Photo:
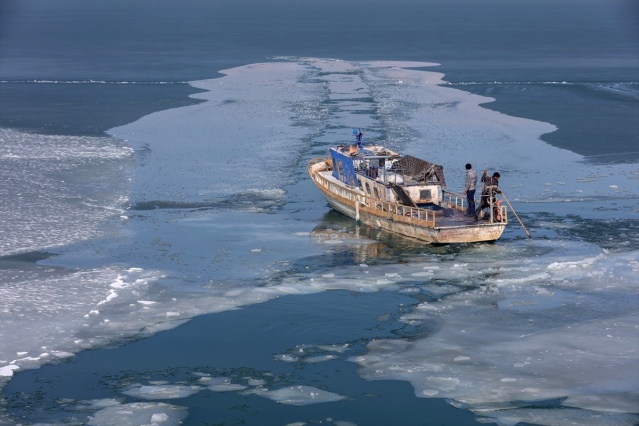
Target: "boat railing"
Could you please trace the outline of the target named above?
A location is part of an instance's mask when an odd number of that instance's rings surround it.
[[[431,226],[435,226],[436,218],[436,212],[433,210],[393,203],[366,196],[367,203],[371,203],[376,209],[384,211],[393,216],[399,216],[403,218],[408,218],[428,221],[431,222]]]
[[[401,217],[405,219],[413,219],[429,221],[431,226],[435,226],[436,215],[434,210],[408,206],[390,202],[361,193],[356,193],[354,189],[350,190],[327,179],[319,173],[311,174],[318,184],[322,186],[332,193],[340,196],[350,201],[363,208],[370,208],[379,210],[389,216]],[[312,169],[314,165],[326,161],[326,159],[316,158],[309,162],[309,169]]]
[[[467,210],[467,200],[466,196],[453,192],[447,191],[443,191],[444,203],[450,208],[454,208],[465,213]],[[494,202],[492,196],[489,200],[490,205],[489,209],[491,217],[488,219],[492,223],[508,223],[508,218],[506,206],[501,205],[501,201],[497,201],[497,208],[493,209],[492,203]],[[497,210],[497,217],[493,214]],[[475,203],[479,205],[480,201]]]
[[[467,201],[466,196],[462,196],[461,194],[443,190],[445,191],[442,191],[445,205],[446,203],[449,208],[454,208],[458,210],[465,211],[467,210]]]

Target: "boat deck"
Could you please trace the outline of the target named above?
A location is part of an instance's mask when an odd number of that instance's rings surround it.
[[[454,207],[453,207],[440,210],[436,212],[436,227],[452,227],[467,226],[488,225],[492,223],[487,219],[480,219],[476,222],[474,216],[469,216],[464,212]],[[477,200],[477,205],[480,203]]]
[[[439,227],[460,226],[480,224],[487,221],[481,221],[475,222],[475,218],[473,216],[469,216],[457,210],[451,209],[452,214],[448,215],[443,214],[436,217],[436,226]]]

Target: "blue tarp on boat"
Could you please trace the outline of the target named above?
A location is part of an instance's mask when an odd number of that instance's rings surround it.
[[[349,185],[353,186],[357,186],[357,181],[353,159],[350,155],[345,155],[333,149],[330,150],[331,159],[333,166],[333,177]]]

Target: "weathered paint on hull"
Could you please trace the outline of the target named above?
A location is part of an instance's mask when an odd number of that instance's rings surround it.
[[[373,206],[368,206],[336,194],[321,184],[320,172],[328,169],[324,165],[316,164],[308,169],[311,176],[329,204],[337,211],[347,216],[360,221],[364,224],[431,243],[440,243],[444,244],[453,243],[488,242],[500,239],[507,223],[479,223],[462,226],[435,226],[433,222],[428,227],[428,221],[390,214]],[[350,188],[346,190],[355,193]]]
[[[506,225],[500,224],[484,224],[472,225],[461,227],[455,227],[429,228],[398,222],[390,218],[384,217],[368,212],[365,207],[360,206],[359,217],[359,221],[367,225],[414,238],[431,243],[440,243],[444,244],[453,243],[485,242],[494,241],[500,238]],[[337,211],[356,220],[356,210],[354,206],[348,205],[333,198],[329,195],[324,193],[327,202]]]

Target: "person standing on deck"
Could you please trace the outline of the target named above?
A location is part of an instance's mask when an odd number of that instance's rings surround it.
[[[468,207],[466,214],[470,216],[475,216],[475,199],[474,199],[476,188],[477,178],[477,174],[472,168],[472,164],[465,164],[466,172],[465,185],[464,190],[467,197]]]
[[[475,221],[477,221],[480,213],[486,208],[489,208],[492,203],[493,209],[493,220],[497,220],[499,215],[498,206],[495,195],[501,193],[498,186],[500,175],[498,172],[494,172],[492,176],[488,176],[488,171],[484,170],[481,180],[484,186],[482,192],[480,200],[480,205],[475,214]]]

